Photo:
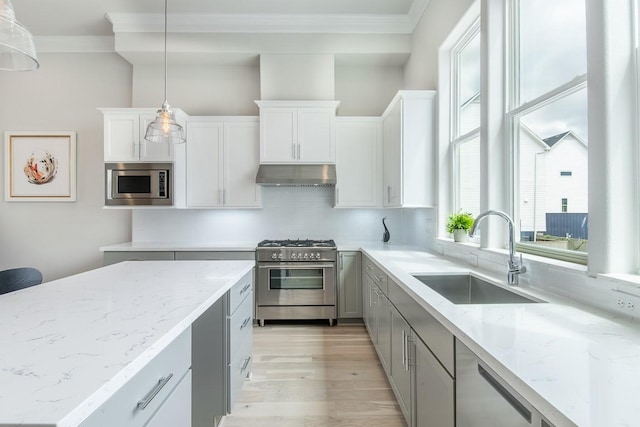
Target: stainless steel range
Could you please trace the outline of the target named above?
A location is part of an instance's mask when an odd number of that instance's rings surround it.
[[[334,240],[264,240],[258,244],[256,252],[257,270],[256,318],[263,327],[265,320],[278,319],[328,319],[330,326],[337,317],[336,304],[336,270],[337,250]]]

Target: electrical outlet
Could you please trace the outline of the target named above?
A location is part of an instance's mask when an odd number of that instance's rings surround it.
[[[620,298],[618,298],[617,303],[618,306],[622,308],[623,308],[625,304],[623,300]]]
[[[634,310],[635,306],[634,302],[630,301],[627,301],[626,306],[626,308],[630,310]]]

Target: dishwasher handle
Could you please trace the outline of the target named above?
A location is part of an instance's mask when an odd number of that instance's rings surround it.
[[[482,366],[477,364],[478,373],[507,401],[530,425],[532,421],[532,412],[515,397]]]

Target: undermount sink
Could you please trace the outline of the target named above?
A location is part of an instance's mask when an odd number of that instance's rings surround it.
[[[503,304],[526,303],[536,303],[540,301],[527,297],[521,295],[493,284],[489,282],[469,274],[460,274],[456,275],[412,275],[417,279],[450,301],[455,304]]]

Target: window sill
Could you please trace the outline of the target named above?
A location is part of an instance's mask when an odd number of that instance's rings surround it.
[[[566,271],[587,274],[588,270],[586,265],[579,264],[540,256],[517,251],[518,256],[523,255],[523,260],[534,263]],[[484,253],[503,256],[508,256],[508,250],[497,248],[481,248],[479,244],[475,242],[459,243],[455,242],[451,239],[445,238],[435,238],[436,251],[442,255],[444,251],[437,248],[438,244],[453,251],[457,249],[461,251],[470,250],[480,253]],[[638,278],[638,286],[640,286],[640,275]]]

